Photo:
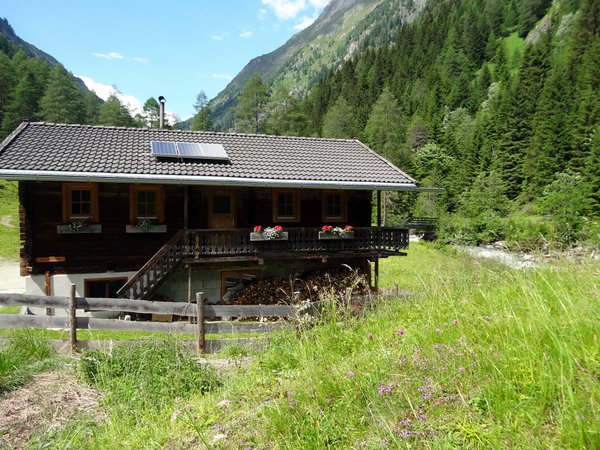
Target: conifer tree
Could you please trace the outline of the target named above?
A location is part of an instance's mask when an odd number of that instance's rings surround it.
[[[134,122],[126,106],[121,103],[121,102],[114,92],[108,98],[100,107],[97,122],[98,125],[125,126],[133,126]]]
[[[269,92],[267,86],[264,84],[260,75],[255,74],[247,83],[237,99],[238,103],[235,109],[235,128],[237,132],[254,133],[264,133],[267,116],[267,106],[269,99]]]
[[[322,136],[329,138],[351,138],[355,136],[352,111],[347,101],[343,96],[339,96],[335,103],[327,112],[324,117],[323,122]]]
[[[84,99],[81,89],[76,85],[72,76],[60,65],[55,65],[51,70],[50,75],[44,96],[40,99],[40,113],[41,117],[44,121],[58,123],[85,123],[85,116]]]

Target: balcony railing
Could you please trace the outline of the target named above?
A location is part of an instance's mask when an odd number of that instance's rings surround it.
[[[367,257],[400,254],[402,250],[407,249],[409,236],[407,228],[375,227],[359,227],[353,229],[353,238],[327,239],[319,239],[319,228],[286,228],[287,239],[277,240],[251,241],[249,229],[200,229],[180,231],[147,262],[118,292],[119,297],[138,299],[148,298],[175,270],[183,262],[227,260],[235,258],[248,259],[254,258],[315,256],[319,257],[340,256]]]
[[[408,248],[408,229],[402,228],[380,227],[361,227],[354,228],[353,238],[327,239],[319,239],[319,228],[286,228],[287,240],[277,240],[251,241],[249,230],[234,229],[210,230],[186,230],[184,238],[186,247],[185,253],[192,258],[223,256],[254,256],[276,254],[322,254],[339,253],[374,254],[390,252],[395,253]]]

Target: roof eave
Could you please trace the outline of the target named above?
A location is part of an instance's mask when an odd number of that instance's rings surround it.
[[[39,171],[0,169],[0,179],[16,181],[42,181],[87,182],[153,184],[190,185],[257,187],[301,188],[324,189],[349,189],[372,190],[408,191],[418,189],[417,183],[403,182],[398,183],[378,182],[369,182],[334,180],[265,179],[261,178],[243,178],[208,176],[186,176],[142,174],[125,174],[55,171]]]

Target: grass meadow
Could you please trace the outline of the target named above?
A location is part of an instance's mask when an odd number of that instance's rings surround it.
[[[410,297],[387,301],[358,316],[334,301],[315,322],[302,322],[303,332],[274,335],[266,351],[253,355],[252,363],[221,373],[195,363],[170,343],[115,350],[111,354],[83,353],[79,370],[81,379],[104,392],[105,421],[82,416],[63,429],[42,435],[31,448],[221,448],[225,449],[420,448],[600,448],[600,337],[598,293],[599,266],[596,261],[562,262],[536,269],[514,270],[486,260],[477,260],[452,250],[421,244],[411,246],[409,257],[382,260],[382,285],[397,284],[413,293]],[[244,351],[229,351],[228,356],[245,356]]]

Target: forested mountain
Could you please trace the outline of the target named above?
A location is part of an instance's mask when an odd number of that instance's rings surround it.
[[[387,202],[389,207],[422,215],[453,215],[444,221],[445,233],[452,238],[483,242],[510,237],[512,233],[527,233],[533,245],[541,245],[548,235],[561,242],[573,242],[585,235],[598,238],[597,218],[600,211],[600,1],[590,0],[430,0],[415,20],[399,27],[394,44],[368,48],[322,76],[305,96],[296,96],[288,90],[273,88],[256,76],[243,89],[236,112],[236,128],[243,131],[340,137],[357,137],[404,168],[426,186],[444,187],[446,193],[422,195],[415,205],[401,196]]]
[[[231,109],[236,103],[236,98],[253,75],[260,75],[262,79],[275,89],[280,85],[297,95],[304,95],[313,83],[326,74],[329,70],[338,68],[343,61],[367,48],[390,44],[394,39],[397,31],[402,23],[407,23],[415,19],[425,0],[331,0],[316,21],[310,26],[296,34],[283,45],[271,53],[252,59],[215,99],[210,102],[215,123],[219,129],[226,130],[233,128],[233,119]]]

